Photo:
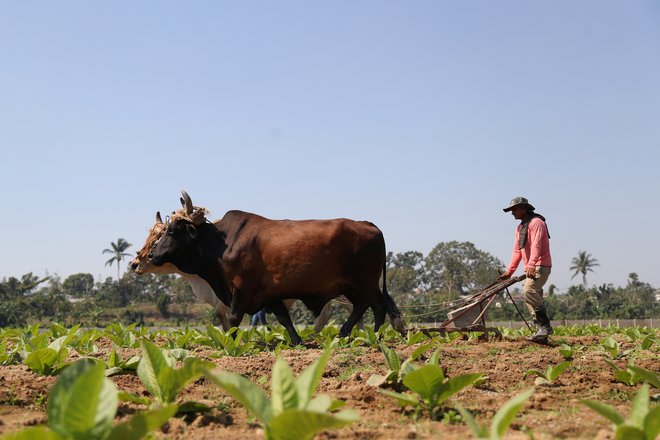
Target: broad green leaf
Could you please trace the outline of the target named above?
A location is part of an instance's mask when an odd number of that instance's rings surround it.
[[[603,416],[608,419],[616,425],[624,424],[624,420],[612,406],[597,401],[586,399],[582,399],[581,402],[593,410],[597,412]]]
[[[324,412],[328,411],[331,406],[334,400],[329,396],[325,394],[321,394],[314,397],[308,404],[304,409],[308,411],[319,412]]]
[[[287,410],[298,408],[299,402],[295,378],[291,369],[283,359],[278,357],[272,369],[271,382],[271,397],[273,417]]]
[[[641,429],[643,428],[644,420],[649,410],[649,384],[644,384],[637,392],[632,401],[631,411],[628,419],[628,423],[636,427]]]
[[[628,368],[638,375],[645,381],[654,387],[660,389],[660,376],[658,373],[636,366],[628,366]]]
[[[29,354],[25,360],[25,364],[33,371],[40,374],[50,374],[53,366],[56,362],[58,358],[58,352],[50,347],[36,350]]]
[[[322,356],[318,358],[298,376],[295,384],[297,388],[298,400],[298,409],[304,409],[311,399],[319,385],[321,379],[332,350],[328,349],[324,351]]]
[[[118,400],[123,402],[127,402],[137,404],[151,405],[152,401],[150,398],[138,395],[134,393],[127,392],[122,390],[118,391]]]
[[[223,372],[217,373],[205,368],[203,373],[207,378],[226,391],[264,424],[268,423],[272,415],[272,408],[268,397],[263,389],[238,374]]]
[[[426,365],[416,370],[409,373],[403,378],[403,384],[407,387],[421,396],[424,400],[428,400],[439,393],[444,381],[444,374],[441,367],[437,365]]]
[[[159,428],[171,418],[177,411],[178,405],[174,404],[152,410],[140,412],[135,415],[128,421],[115,426],[106,440],[138,440],[143,438],[149,433]]]
[[[366,382],[367,385],[374,387],[379,387],[387,382],[387,381],[389,377],[390,376],[376,375],[375,374],[370,376],[368,380]]]
[[[411,361],[416,360],[424,353],[430,349],[434,344],[431,342],[422,345],[414,350],[411,354],[409,358]],[[424,334],[420,332],[421,335],[424,336]]]
[[[85,361],[80,361],[63,370],[62,374],[50,393],[47,410],[50,427],[61,435],[77,439],[101,439],[109,432],[117,410],[117,389],[113,382],[104,376],[104,365],[98,362],[91,364]]]
[[[531,396],[535,390],[534,388],[530,388],[508,400],[496,413],[491,423],[490,435],[492,439],[499,439],[506,431],[516,416],[517,413],[524,404]]]
[[[203,363],[206,368],[213,368],[214,364],[191,357],[187,357],[180,368],[165,368],[159,375],[157,379],[162,393],[163,403],[173,403],[179,393],[187,384],[196,379],[201,375],[201,367]]]
[[[432,355],[428,362],[428,364],[433,365],[439,365],[440,349],[438,348]]]
[[[647,440],[655,440],[660,433],[660,406],[656,406],[646,415],[643,426],[646,437]]]
[[[337,414],[323,413],[301,410],[289,410],[277,416],[274,416],[266,428],[266,438],[274,440],[311,440],[315,434],[321,431],[333,428],[338,428],[351,424],[359,419],[358,415],[353,411],[347,410]]]
[[[401,362],[399,357],[395,350],[381,343],[380,348],[383,354],[388,365],[389,370],[398,373],[401,366]]]
[[[157,400],[162,402],[165,396],[161,387],[161,382],[159,378],[164,371],[168,371],[174,367],[174,361],[166,356],[162,350],[150,341],[146,340],[142,340],[141,344],[142,348],[143,356],[138,365],[137,372],[138,376],[146,388]]]
[[[437,402],[438,404],[443,402],[466,387],[471,385],[475,382],[483,377],[483,373],[474,373],[470,374],[466,374],[453,377],[448,379],[441,393],[437,397]]]
[[[418,397],[410,393],[400,393],[388,390],[378,390],[378,392],[382,394],[396,399],[398,404],[403,407],[410,405],[413,406],[419,406],[419,401]]]
[[[643,431],[640,428],[624,424],[617,426],[615,433],[615,440],[646,440],[647,438]]]
[[[553,368],[551,368],[549,376],[550,381],[553,382],[558,378],[558,376],[572,364],[571,361],[566,361],[557,365]]]
[[[15,433],[11,433],[1,436],[2,440],[66,440],[66,437],[60,435],[56,432],[52,430],[45,426],[36,426],[27,428]]]

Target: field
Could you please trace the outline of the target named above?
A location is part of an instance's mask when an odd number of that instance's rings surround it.
[[[354,331],[350,339],[335,338],[337,329],[331,326],[316,336],[308,329],[300,329],[307,346],[290,348],[282,328],[239,329],[236,340],[212,328],[149,331],[131,326],[114,325],[98,330],[69,329],[56,325],[50,328],[0,329],[0,435],[17,432],[43,423],[61,431],[66,423],[54,419],[67,411],[54,408],[66,401],[52,389],[67,365],[88,357],[97,361],[84,364],[98,366],[120,392],[116,412],[110,415],[108,424],[116,426],[134,419],[154,408],[177,404],[178,415],[166,416],[151,433],[157,438],[186,439],[229,438],[233,439],[274,438],[286,438],[273,421],[268,422],[247,410],[250,406],[213,380],[207,371],[237,373],[273,397],[273,409],[292,403],[305,410],[291,415],[289,438],[297,438],[296,430],[310,411],[339,419],[330,401],[346,402],[340,411],[355,410],[357,419],[339,428],[319,429],[316,439],[379,439],[474,438],[474,433],[457,407],[467,409],[481,425],[488,425],[508,400],[534,387],[531,396],[522,402],[503,438],[555,438],[614,439],[615,425],[581,401],[588,399],[610,405],[626,420],[631,412],[633,398],[639,390],[650,389],[650,409],[657,406],[660,363],[659,333],[657,329],[586,326],[559,327],[548,347],[525,341],[524,332],[503,329],[504,340],[480,340],[478,335],[410,333],[404,338],[385,326],[377,335],[368,328]],[[414,374],[439,371],[455,389],[447,399],[423,404],[411,385]],[[326,407],[303,408],[302,398],[291,398],[295,385],[284,364],[275,362],[279,357],[297,377],[312,364],[304,375],[308,380],[314,367],[318,370],[318,389],[309,384],[309,396],[330,395]],[[167,363],[189,373],[167,376],[159,386],[154,382]],[[410,401],[404,408],[391,393],[404,393]],[[478,372],[483,376],[466,376],[463,385],[456,385],[451,380]],[[179,379],[181,390],[162,391]],[[410,369],[396,364],[409,358]],[[89,390],[84,397],[73,395],[68,404],[91,394]],[[155,374],[148,375],[145,358]],[[246,391],[245,382],[240,382],[239,390]],[[193,410],[183,402],[195,402]],[[327,365],[321,364],[328,350]],[[35,438],[35,431],[22,438]]]

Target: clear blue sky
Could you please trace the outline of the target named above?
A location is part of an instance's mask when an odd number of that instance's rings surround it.
[[[584,249],[601,262],[588,283],[625,285],[629,272],[637,272],[642,280],[660,287],[660,50],[660,5],[654,1],[432,1],[400,1],[112,2],[2,2],[0,17],[0,184],[2,199],[0,222],[0,278],[28,273],[68,275],[84,271],[102,278],[116,274],[101,251],[122,236],[139,250],[157,211],[176,210],[181,188],[218,218],[231,209],[242,209],[274,218],[350,218],[371,220],[383,229],[389,251],[430,251],[439,241],[468,241],[508,263],[516,220],[500,211],[514,195],[525,195],[548,220],[554,263],[551,281],[562,290],[582,279],[571,279],[570,263]]]

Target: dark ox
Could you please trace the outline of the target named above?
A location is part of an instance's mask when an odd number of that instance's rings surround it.
[[[227,316],[230,308],[220,300],[207,282],[199,276],[183,272],[173,264],[167,263],[160,266],[154,266],[148,257],[155,245],[164,233],[167,225],[163,222],[159,212],[157,212],[155,224],[151,228],[143,246],[137,253],[129,266],[132,271],[138,275],[150,273],[159,274],[178,274],[187,280],[195,296],[199,299],[211,305],[225,332],[230,329]],[[322,310],[316,320],[314,330],[318,333],[327,324],[331,317],[333,303],[329,302]],[[186,192],[182,200],[184,212],[187,206],[193,206]],[[288,311],[291,308],[296,299],[288,299],[283,302]],[[351,311],[352,307],[340,298],[339,304]],[[359,321],[357,325],[361,327],[363,321]]]
[[[385,245],[382,232],[370,222],[345,219],[325,220],[271,220],[255,214],[234,210],[226,213],[222,219],[214,223],[196,222],[183,218],[173,219],[149,256],[152,263],[157,266],[170,263],[186,273],[198,275],[208,283],[221,301],[230,307],[229,324],[234,327],[239,325],[245,313],[254,314],[265,304],[285,327],[295,345],[302,343],[282,300],[289,298],[300,299],[317,316],[328,301],[343,294],[353,305],[353,310],[340,330],[340,336],[347,336],[369,306],[373,310],[376,330],[383,324],[387,313],[397,331],[404,332],[404,326],[398,309],[385,287]],[[381,270],[383,275],[383,292],[379,286]]]

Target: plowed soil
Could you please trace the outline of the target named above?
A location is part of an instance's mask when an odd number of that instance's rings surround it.
[[[521,339],[497,341],[476,341],[461,340],[439,345],[441,352],[440,363],[449,377],[460,374],[481,372],[488,376],[485,384],[464,389],[447,402],[447,409],[458,403],[471,411],[481,423],[489,423],[495,413],[508,399],[534,384],[534,376],[524,375],[530,369],[544,370],[549,364],[555,365],[565,360],[557,349],[559,342],[586,346],[573,361],[572,367],[564,372],[553,385],[539,385],[531,398],[519,413],[505,438],[544,439],[559,438],[614,439],[612,428],[607,420],[580,403],[580,399],[594,399],[613,405],[621,413],[628,414],[631,398],[639,387],[631,387],[614,381],[611,367],[604,362],[605,354],[598,346],[598,337],[561,337],[553,340],[549,346],[538,345]],[[406,412],[392,399],[365,383],[372,374],[386,374],[387,365],[380,350],[368,347],[336,348],[328,363],[318,392],[346,401],[346,407],[359,411],[360,420],[348,427],[318,434],[317,439],[425,439],[438,438],[457,439],[472,438],[471,430],[462,422],[432,421],[425,414],[415,421],[411,412]],[[242,439],[263,438],[263,431],[258,422],[227,394],[206,379],[200,379],[186,387],[179,397],[181,401],[195,400],[215,408],[210,413],[189,419],[173,418],[156,434],[157,438],[194,440],[215,438]],[[16,431],[28,426],[47,422],[46,411],[47,395],[57,378],[37,375],[23,365],[0,366],[0,434]],[[214,362],[218,369],[238,373],[269,390],[269,377],[276,356],[270,351],[244,357],[214,357],[216,352],[209,350],[197,350],[194,355]],[[312,347],[281,351],[281,355],[298,374],[321,354],[321,350]],[[119,389],[147,395],[137,375],[126,374],[112,377]],[[657,352],[647,352],[635,362],[639,366],[658,372],[660,363]],[[120,403],[117,422],[143,408],[132,404]],[[394,347],[402,359],[409,356],[416,346],[399,345]],[[99,355],[107,358],[111,345],[106,340]],[[125,349],[120,352],[122,358],[139,353],[138,349]],[[614,361],[624,368],[627,360]],[[624,350],[633,347],[621,341]]]

